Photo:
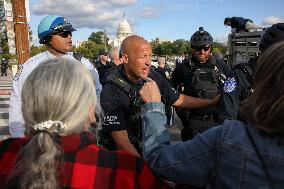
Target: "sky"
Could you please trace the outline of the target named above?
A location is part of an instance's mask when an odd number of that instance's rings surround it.
[[[61,15],[65,17],[77,30],[73,35],[73,41],[80,40],[86,40],[92,32],[106,30],[107,35],[111,38],[116,35],[119,22],[122,21],[124,13],[131,26],[134,33],[141,36],[150,41],[158,37],[165,40],[169,40],[184,39],[189,40],[192,34],[201,26],[212,35],[215,42],[222,42],[226,41],[230,28],[223,25],[225,17],[239,16],[253,20],[255,23],[267,26],[280,22],[284,22],[284,0],[190,0],[63,0],[29,0],[30,20],[29,24],[33,33],[33,42],[37,45],[37,27],[43,17],[50,14]]]

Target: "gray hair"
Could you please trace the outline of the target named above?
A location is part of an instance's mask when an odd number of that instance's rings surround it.
[[[34,125],[50,120],[63,122],[67,126],[62,134],[79,133],[84,129],[84,124],[89,117],[89,107],[95,108],[96,98],[94,83],[89,71],[79,62],[74,60],[59,58],[50,60],[39,65],[34,70],[28,77],[23,86],[22,93],[22,108],[25,125],[27,131],[34,132]],[[53,133],[40,132],[33,135],[27,145],[25,145],[20,153],[18,162],[13,175],[21,176],[21,188],[59,188],[57,181],[57,166],[59,157],[61,157],[61,150],[52,138]]]
[[[120,51],[119,47],[112,47],[110,51],[110,52],[109,56],[111,60],[116,59],[120,58],[119,57],[119,51]]]

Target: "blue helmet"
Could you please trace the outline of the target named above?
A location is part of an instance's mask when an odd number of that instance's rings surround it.
[[[72,26],[70,22],[67,21],[64,17],[55,15],[51,15],[44,17],[41,21],[38,27],[38,32],[39,42],[40,44],[44,44],[45,43],[45,39],[52,34],[62,31],[76,31]]]

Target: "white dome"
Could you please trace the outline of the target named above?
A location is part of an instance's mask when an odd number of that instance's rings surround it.
[[[118,34],[124,33],[129,34],[130,34],[132,33],[131,28],[131,27],[128,21],[124,18],[122,22],[120,22],[118,30]]]

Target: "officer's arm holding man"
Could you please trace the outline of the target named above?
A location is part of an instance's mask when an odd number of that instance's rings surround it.
[[[126,150],[134,154],[139,156],[137,149],[132,145],[130,140],[131,128],[135,126],[130,124],[130,113],[129,106],[131,106],[128,95],[123,92],[119,92],[119,88],[112,84],[108,83],[104,85],[101,96],[101,103],[106,116],[103,128],[112,138],[116,149]],[[127,78],[126,80],[134,85],[144,80],[142,78],[148,77],[150,71],[152,50],[150,45],[144,38],[133,35],[128,37],[123,41],[121,46],[122,56],[125,62],[122,68],[123,75]],[[169,85],[167,91],[163,94],[165,99],[171,99],[171,102],[165,102],[178,107],[189,108],[193,108],[215,106],[220,98],[218,96],[211,100],[207,99],[201,99],[188,96],[179,93]],[[152,79],[158,83],[163,83],[163,80],[159,81]],[[171,93],[174,97],[168,97]],[[164,87],[159,86],[162,91]]]
[[[21,92],[23,84],[28,76],[34,69],[36,67],[43,62],[58,57],[62,57],[67,58],[76,59],[86,66],[90,71],[94,79],[98,100],[102,87],[99,81],[99,76],[97,71],[88,60],[83,57],[80,57],[80,61],[71,51],[72,47],[72,32],[76,30],[71,25],[67,20],[61,16],[54,15],[50,15],[43,18],[40,23],[38,27],[38,35],[40,44],[44,44],[47,48],[47,51],[34,56],[27,60],[20,68],[13,80],[13,86],[10,99],[9,118],[9,131],[12,137],[23,137],[25,132],[24,127],[24,122],[22,114],[21,105],[22,102],[21,97]]]

